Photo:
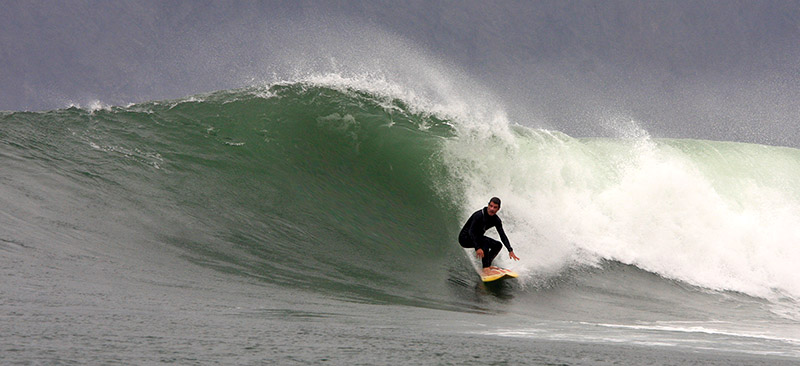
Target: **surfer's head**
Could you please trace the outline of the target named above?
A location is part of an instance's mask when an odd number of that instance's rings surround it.
[[[501,201],[498,197],[492,197],[489,202],[487,206],[487,213],[491,216],[495,215],[499,210],[500,209]]]

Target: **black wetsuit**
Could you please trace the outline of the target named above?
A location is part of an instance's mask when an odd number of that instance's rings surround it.
[[[482,262],[484,268],[490,267],[493,260],[499,253],[501,247],[501,243],[484,235],[487,229],[495,227],[502,241],[508,251],[512,252],[513,250],[503,229],[502,222],[497,214],[492,216],[488,215],[486,206],[482,209],[475,212],[467,221],[460,232],[458,240],[461,246],[465,248],[483,249],[484,254]]]

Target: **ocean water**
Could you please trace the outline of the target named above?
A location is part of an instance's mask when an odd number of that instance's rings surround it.
[[[800,149],[753,144],[685,139],[655,139],[631,120],[605,121],[618,137],[576,138],[558,131],[525,127],[492,108],[460,103],[441,103],[382,79],[357,79],[331,73],[261,86],[123,106],[78,106],[43,112],[1,112],[0,127],[0,350],[2,364],[394,364],[691,365],[787,365],[800,363],[800,229]],[[520,262],[510,262],[504,250],[495,262],[520,272],[520,279],[489,285],[481,284],[469,255],[456,244],[457,232],[470,213],[484,206],[492,195],[504,199],[500,214]]]

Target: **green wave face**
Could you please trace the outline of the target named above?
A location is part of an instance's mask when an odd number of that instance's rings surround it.
[[[15,113],[4,116],[4,129],[15,136],[7,136],[43,164],[58,168],[60,175],[82,187],[97,204],[125,211],[124,220],[139,222],[141,238],[169,244],[194,261],[230,272],[263,278],[268,281],[357,297],[366,296],[375,299],[412,297],[418,290],[419,274],[429,270],[442,275],[453,252],[454,208],[435,186],[447,178],[438,154],[443,141],[455,134],[449,123],[430,114],[413,112],[401,101],[347,89],[337,89],[299,83],[219,93],[172,102],[158,102],[90,111],[73,108],[45,113]]]

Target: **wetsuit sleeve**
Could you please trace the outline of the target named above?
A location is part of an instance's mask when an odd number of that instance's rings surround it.
[[[500,237],[502,242],[508,251],[511,252],[513,251],[512,246],[511,248],[509,240],[507,237],[503,229],[502,222],[498,220],[497,224],[496,225],[496,229]]]

